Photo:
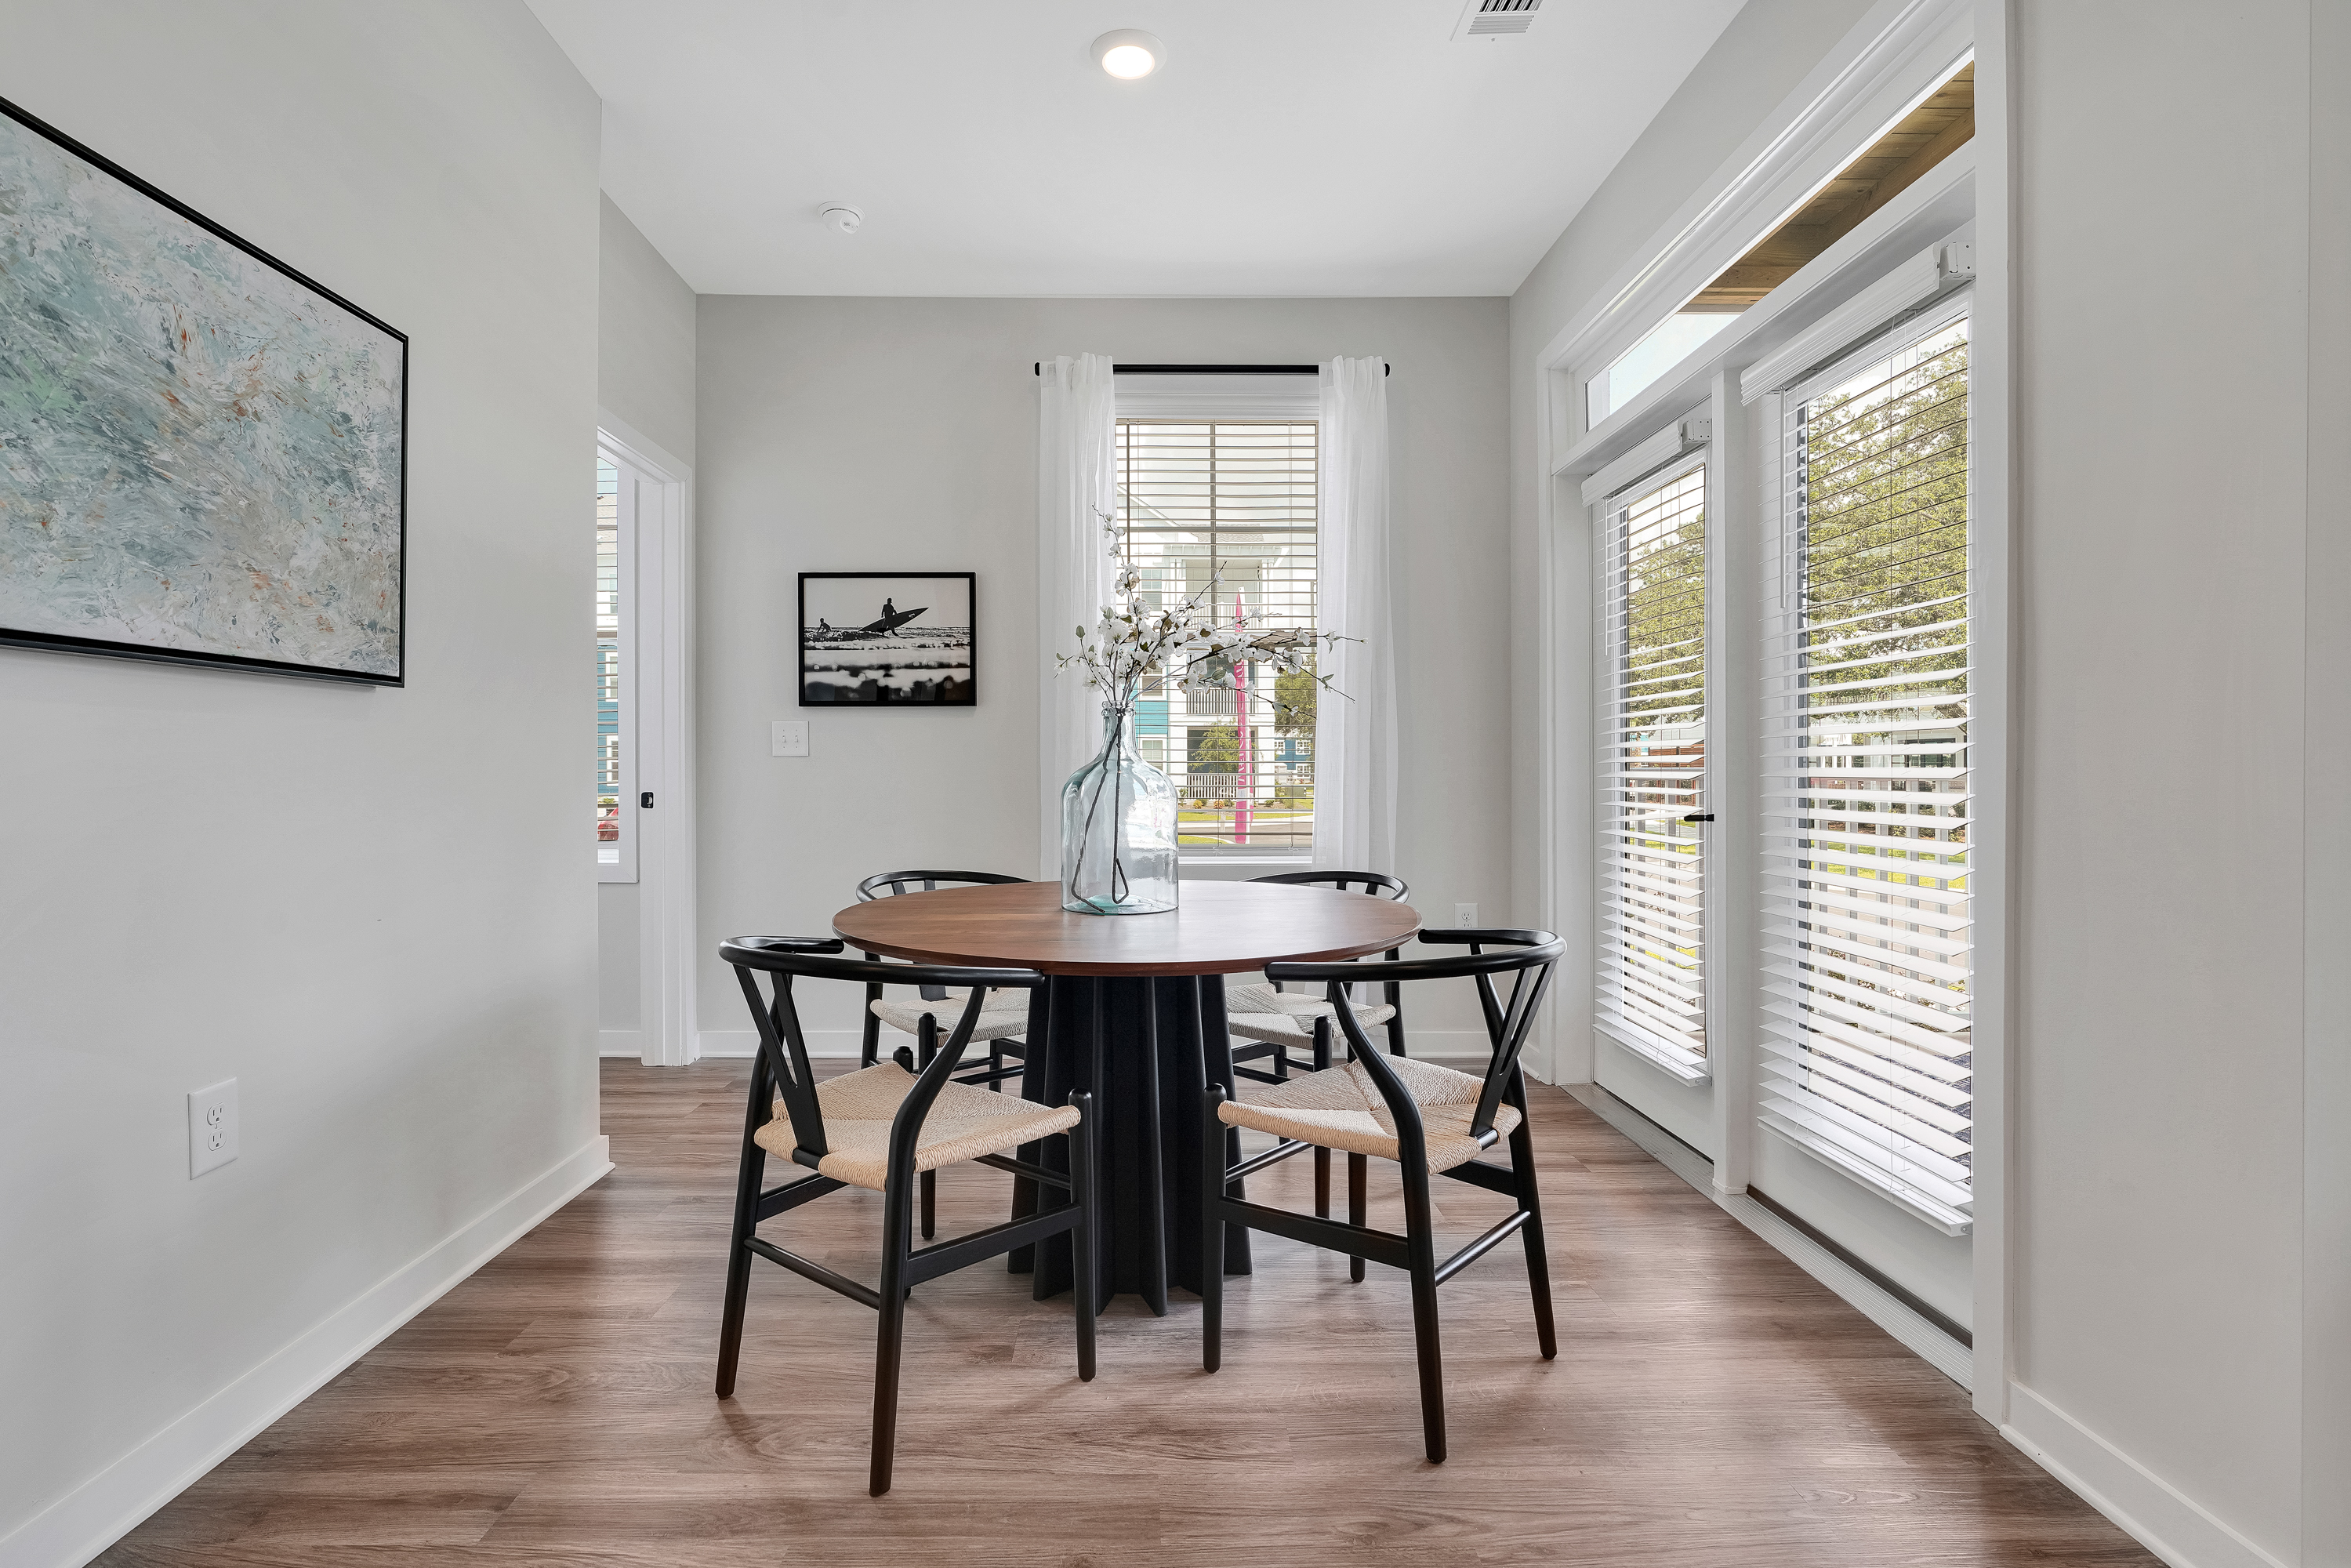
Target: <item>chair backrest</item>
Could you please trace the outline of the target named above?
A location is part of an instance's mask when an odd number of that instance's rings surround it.
[[[876,873],[862,880],[855,889],[859,902],[872,902],[884,896],[903,895],[911,893],[935,891],[943,886],[1019,884],[1029,879],[986,872],[916,870]],[[947,991],[941,986],[923,985],[919,992],[924,1000],[944,1000]],[[905,984],[913,982],[902,977],[886,983]],[[879,997],[880,981],[868,997]],[[879,962],[879,955],[867,953],[868,960]]]
[[[1372,896],[1384,896],[1393,901],[1402,902],[1408,897],[1409,888],[1403,880],[1384,873],[1367,872],[1315,870],[1305,872],[1272,874],[1249,879],[1256,883],[1330,887],[1341,892],[1358,891]]]
[[[1379,978],[1389,983],[1474,977],[1493,1052],[1468,1130],[1482,1141],[1491,1130],[1495,1113],[1515,1080],[1519,1060],[1564,943],[1550,932],[1503,928],[1436,928],[1419,933],[1423,944],[1468,946],[1468,955],[1403,960],[1381,966]],[[1357,1020],[1346,994],[1347,983],[1362,978],[1363,969],[1353,962],[1274,962],[1264,972],[1274,981],[1323,982],[1351,1050],[1388,1103],[1401,1136],[1409,1124],[1411,1143],[1418,1145],[1421,1132],[1417,1106]],[[1507,1004],[1498,996],[1493,978],[1501,974],[1516,975]]]
[[[1029,879],[992,873],[958,871],[916,870],[876,873],[862,880],[855,889],[859,902],[871,902],[883,896],[934,891],[943,886],[1011,884],[1024,883]]]
[[[840,939],[749,936],[728,939],[720,945],[719,956],[734,967],[759,1033],[761,1064],[785,1103],[796,1141],[795,1161],[812,1167],[829,1150],[803,1030],[793,997],[793,980],[802,977],[865,984],[890,983],[971,988],[960,1017],[900,1108],[898,1125],[916,1130],[967,1048],[989,989],[1043,987],[1046,977],[1037,970],[892,964],[842,957],[844,944]],[[769,993],[763,996],[758,976],[768,975]]]

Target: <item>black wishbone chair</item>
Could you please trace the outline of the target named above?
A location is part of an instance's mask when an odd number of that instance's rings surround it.
[[[1314,1071],[1327,1071],[1332,1064],[1334,1009],[1327,1000],[1306,993],[1287,993],[1280,982],[1229,987],[1227,997],[1228,1031],[1250,1042],[1232,1049],[1236,1077],[1271,1084],[1290,1080],[1292,1050],[1305,1051]],[[1356,892],[1401,903],[1409,896],[1408,885],[1397,877],[1373,872],[1309,871],[1249,879],[1256,883],[1324,887],[1342,892]],[[1367,1027],[1385,1026],[1390,1054],[1406,1054],[1399,984],[1385,982],[1381,1004],[1357,1009],[1358,1020]],[[1319,1147],[1314,1150],[1315,1213],[1328,1218],[1331,1201],[1331,1151]],[[1267,1057],[1274,1060],[1271,1071],[1240,1064]],[[1384,956],[1389,962],[1400,958],[1400,949],[1388,949]]]
[[[1324,983],[1351,1055],[1341,1068],[1295,1077],[1244,1102],[1228,1103],[1221,1083],[1204,1089],[1203,1257],[1223,1257],[1224,1226],[1238,1225],[1350,1254],[1352,1278],[1363,1280],[1364,1259],[1409,1271],[1426,1455],[1441,1464],[1447,1452],[1437,1290],[1517,1230],[1523,1239],[1541,1354],[1555,1357],[1556,1341],[1520,1055],[1564,944],[1548,932],[1508,929],[1446,929],[1422,932],[1422,943],[1468,945],[1466,956],[1398,961],[1383,967],[1382,977],[1395,983],[1474,976],[1494,1053],[1482,1078],[1379,1051],[1364,1030],[1344,991],[1363,972],[1354,962],[1275,963],[1265,969],[1270,980]],[[1349,1155],[1350,1218],[1347,1224],[1254,1204],[1231,1195],[1239,1179],[1310,1146],[1343,1148]],[[1510,1214],[1445,1261],[1435,1259],[1429,1176],[1440,1174],[1513,1198]],[[1367,1156],[1374,1153],[1402,1166],[1407,1233],[1399,1236],[1365,1226]],[[1221,1363],[1222,1271],[1205,1270],[1203,1366],[1213,1374]],[[1274,1148],[1226,1167],[1228,1126],[1273,1133],[1282,1140]],[[1506,1136],[1510,1149],[1507,1169],[1476,1158]],[[1493,977],[1516,973],[1507,1005],[1498,998]]]
[[[883,981],[866,985],[861,1053],[862,1065],[872,1066],[877,1061],[881,1022],[917,1038],[916,1068],[927,1066],[938,1048],[941,1015],[959,1009],[967,998],[936,984],[919,984],[916,1003],[886,998]],[[1025,992],[1012,998],[987,997],[971,1039],[989,1046],[988,1066],[958,1074],[954,1082],[1000,1088],[1005,1080],[1020,1075],[1026,1066],[1026,1044],[1019,1037],[1029,1031],[1029,998]],[[876,873],[860,882],[855,894],[860,903],[950,886],[1020,883],[1026,879],[993,873],[920,870]],[[935,1175],[926,1170],[921,1176],[920,1231],[925,1240],[935,1235]],[[870,963],[882,964],[882,956],[868,951],[864,956]],[[1007,1057],[1022,1063],[1007,1069]],[[893,977],[889,984],[914,984]]]
[[[974,1032],[973,1040],[989,1045],[989,1067],[961,1075],[958,1082],[1000,1086],[1004,1080],[1020,1075],[1022,1067],[1006,1068],[1007,1057],[1025,1062],[1025,1042],[1015,1037],[1028,1032],[1027,998],[990,998]],[[937,1014],[961,1007],[964,998],[935,984],[917,988],[922,1002],[948,1004],[944,1009],[885,998],[883,982],[867,986],[861,1054],[862,1065],[872,1065],[878,1058],[879,1025],[885,1021],[904,1032],[920,1037],[926,1022],[935,1034]],[[858,902],[955,886],[1011,884],[1028,880],[994,873],[918,870],[876,873],[862,880],[855,889]],[[925,1045],[918,1060],[927,1061],[933,1045]],[[867,961],[881,962],[880,955],[868,952]],[[910,983],[893,977],[892,984]]]
[[[815,1082],[791,988],[796,977],[871,983],[879,964],[841,957],[839,939],[741,936],[721,944],[720,956],[735,967],[759,1034],[743,1144],[716,1375],[717,1397],[732,1396],[741,1343],[751,1258],[755,1253],[879,1312],[869,1490],[877,1497],[890,1490],[906,1297],[918,1283],[1066,1231],[1072,1237],[1078,1375],[1091,1381],[1095,1369],[1090,1094],[1074,1091],[1061,1109],[951,1082],[991,987],[1035,990],[1046,978],[1033,970],[892,965],[888,983],[967,987],[964,1006],[947,1038],[917,1076],[904,1047],[893,1060]],[[916,1249],[912,1243],[911,1199],[917,1174],[966,1159],[1067,1191],[1068,1202],[945,1243]],[[884,1200],[879,1288],[869,1288],[758,1236],[758,1225],[849,1184],[881,1191]],[[1069,1138],[1068,1175],[1011,1157],[1004,1152],[1058,1133]],[[764,1159],[771,1152],[815,1172],[763,1192]],[[768,973],[770,994],[763,998],[757,975]]]

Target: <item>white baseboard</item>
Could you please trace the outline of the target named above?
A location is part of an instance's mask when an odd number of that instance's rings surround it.
[[[312,1328],[103,1469],[0,1542],[0,1568],[80,1568],[254,1437],[612,1168],[608,1139],[600,1135],[511,1196]]]
[[[1481,1030],[1442,1030],[1418,1031],[1406,1030],[1406,1052],[1416,1059],[1436,1062],[1468,1061],[1485,1061],[1491,1052],[1487,1036]],[[758,1038],[756,1030],[704,1030],[696,1034],[698,1058],[748,1059],[756,1054]],[[862,1036],[854,1030],[808,1030],[803,1032],[811,1059],[857,1058],[862,1050]],[[885,1026],[882,1031],[882,1044],[884,1053],[913,1039]],[[1374,1030],[1374,1040],[1384,1040],[1384,1034]]]
[[[646,1035],[643,1030],[601,1030],[599,1033],[599,1056],[603,1057],[626,1057],[643,1059],[645,1054]]]
[[[2264,1551],[2138,1462],[2026,1386],[2011,1382],[2009,1387],[2010,1423],[2000,1429],[2009,1440],[2172,1568],[2288,1568],[2284,1561]]]
[[[1973,1388],[1973,1361],[1971,1349],[1859,1270],[1746,1194],[1725,1194],[1714,1188],[1712,1164],[1601,1086],[1589,1082],[1562,1085],[1567,1092],[1900,1343],[1964,1388]]]

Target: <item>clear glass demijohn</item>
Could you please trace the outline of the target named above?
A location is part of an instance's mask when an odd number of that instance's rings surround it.
[[[1125,712],[1104,708],[1104,744],[1100,753],[1069,779],[1062,798],[1062,904],[1072,912],[1111,915],[1162,913],[1177,908],[1177,800],[1173,783],[1164,772],[1144,761],[1134,745]]]

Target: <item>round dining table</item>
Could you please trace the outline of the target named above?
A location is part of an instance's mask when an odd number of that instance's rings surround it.
[[[1286,884],[1185,881],[1176,911],[1110,916],[1064,911],[1058,882],[949,888],[879,899],[839,911],[834,934],[864,952],[927,964],[1033,968],[1050,977],[1032,996],[1020,1093],[1031,1101],[1059,1105],[1074,1088],[1091,1091],[1094,1101],[1100,1301],[1120,1292],[1141,1294],[1155,1313],[1165,1314],[1170,1283],[1197,1291],[1202,1284],[1199,1207],[1203,1089],[1212,1081],[1236,1092],[1222,976],[1262,970],[1271,961],[1350,959],[1400,946],[1421,928],[1411,907],[1365,894]],[[1071,1286],[1070,1240],[1065,1235],[1011,1255],[1013,1272],[1031,1271],[1038,1300]],[[1224,1271],[1249,1273],[1248,1232],[1228,1229]],[[1060,1139],[1022,1149],[1021,1157],[1060,1171],[1067,1157]],[[1035,1183],[1016,1180],[1014,1215],[1034,1211]],[[1226,1156],[1237,1158],[1237,1131]],[[943,1034],[956,1018],[942,1012]]]

